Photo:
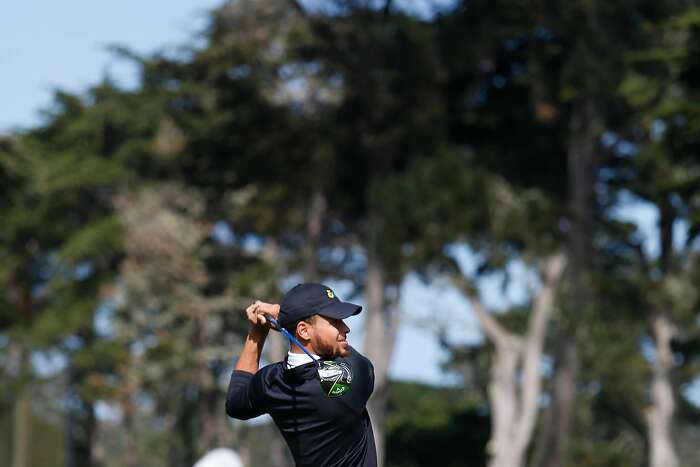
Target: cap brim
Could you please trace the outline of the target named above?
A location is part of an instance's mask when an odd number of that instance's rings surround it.
[[[323,316],[339,319],[344,319],[360,313],[362,309],[362,306],[350,303],[337,301],[328,303],[327,305],[317,310],[316,313]]]

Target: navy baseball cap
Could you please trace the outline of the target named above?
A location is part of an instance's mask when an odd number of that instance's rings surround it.
[[[358,305],[341,301],[330,288],[322,284],[312,283],[303,283],[295,286],[285,294],[281,303],[278,322],[282,327],[313,315],[318,314],[327,317],[342,319],[361,313],[362,307]]]

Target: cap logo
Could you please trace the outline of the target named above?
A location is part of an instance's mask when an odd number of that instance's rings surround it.
[[[333,293],[330,289],[326,289],[326,293],[328,297],[328,298],[332,299],[334,298],[334,294]]]

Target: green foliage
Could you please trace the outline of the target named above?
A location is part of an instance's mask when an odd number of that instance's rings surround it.
[[[120,242],[122,237],[121,232],[121,226],[116,216],[106,216],[106,217],[90,224],[86,225],[61,246],[58,252],[59,258],[71,264],[78,264],[89,259],[95,260],[93,256],[95,252],[120,250],[122,246]],[[105,258],[98,262],[104,264],[108,258]]]
[[[390,386],[389,403],[389,414],[386,425],[388,465],[399,467],[441,465],[454,467],[463,465],[486,466],[485,447],[489,432],[488,415],[465,396],[464,392],[458,389],[441,388],[412,383],[393,382]]]

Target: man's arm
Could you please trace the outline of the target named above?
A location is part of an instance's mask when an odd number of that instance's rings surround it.
[[[268,314],[276,319],[279,315],[279,305],[266,303],[257,301],[247,308],[246,312],[250,326],[241,354],[235,366],[235,370],[245,371],[252,374],[258,371],[263,346],[269,332],[270,326],[264,315]]]
[[[279,314],[279,306],[257,301],[245,310],[250,324],[250,328],[240,356],[232,373],[226,399],[226,412],[231,417],[245,420],[251,418],[256,417],[265,413],[264,392],[260,381],[254,381],[254,375],[258,370],[263,346],[269,330],[269,325],[263,314],[269,314],[276,318]]]

